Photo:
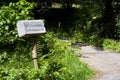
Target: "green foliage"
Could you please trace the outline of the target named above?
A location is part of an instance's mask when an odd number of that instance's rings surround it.
[[[80,62],[78,57],[74,54],[71,52],[73,51],[65,53],[64,58],[62,60],[63,65],[64,65],[66,66],[61,69],[63,72],[63,74],[61,76],[62,80],[80,80],[78,79],[82,80],[86,80],[87,78],[91,78],[89,77],[94,75],[89,73],[93,72],[90,70],[88,70],[88,68],[84,63]],[[80,73],[82,74],[79,74]]]
[[[89,37],[88,36],[89,40],[87,42],[92,45],[100,47],[102,47],[103,41],[103,39],[98,37],[97,35],[93,35]]]
[[[118,52],[120,52],[120,42],[118,41],[117,41],[110,39],[104,39],[103,46],[103,48],[111,50]]]
[[[3,80],[29,80],[27,79],[32,80],[40,80],[41,75],[40,74],[40,70],[28,69],[16,69],[12,68],[11,70],[5,69],[0,69],[0,79]]]
[[[45,51],[49,51],[49,52],[43,55],[44,59],[43,61],[45,62],[44,64],[50,67],[48,68],[44,68],[47,70],[43,70],[45,71],[43,72],[48,71],[47,74],[51,74],[47,76],[47,80],[50,80],[48,79],[53,80],[57,79],[60,80],[77,80],[81,79],[82,80],[86,80],[86,79],[91,77],[94,74],[89,74],[93,72],[89,69],[88,68],[86,65],[79,61],[79,59],[74,52],[70,46],[72,44],[69,42],[65,42],[58,39],[50,35],[55,35],[52,33],[48,34],[47,34],[45,39],[44,39],[47,44],[48,44],[46,49],[50,49]],[[42,65],[41,62],[40,64]],[[49,59],[50,57],[50,61]],[[46,61],[47,59],[47,63]],[[42,43],[41,44],[42,46]]]
[[[20,0],[8,0],[10,1],[6,0],[1,0],[0,2],[0,6],[7,5],[9,5],[10,2],[18,2]]]
[[[95,35],[81,34],[79,33],[81,32],[75,32],[77,33],[73,33],[72,40],[71,38],[72,42],[84,42],[89,44],[92,45],[104,48],[105,49],[112,50],[118,52],[120,52],[120,47],[119,49],[120,45],[120,42],[117,40],[110,39],[106,39],[98,37],[98,35],[93,34]]]
[[[76,30],[77,31],[73,31],[71,35],[70,34],[71,40],[72,43],[77,42],[83,42],[83,37],[84,37],[82,33],[81,32]]]
[[[0,56],[0,63],[1,65],[4,61],[5,63],[5,60],[8,60],[8,57],[6,52],[3,52]]]
[[[34,15],[32,14],[32,10],[34,7],[34,3],[30,3],[25,0],[20,0],[19,2],[15,3],[11,3],[7,6],[2,6],[0,9],[0,15],[1,13],[0,18],[0,38],[1,36],[0,40],[0,44],[1,44],[0,48],[8,48],[5,46],[11,45],[11,48],[13,48],[16,46],[12,46],[16,44],[16,41],[20,40],[18,37],[17,31],[16,24],[18,20],[31,19],[32,19],[34,18],[30,16]]]
[[[19,80],[17,79],[26,80],[77,80],[82,79],[80,80],[85,80],[93,76],[93,71],[87,67],[87,65],[81,62],[80,62],[78,57],[74,52],[72,48],[69,46],[72,45],[68,42],[65,42],[55,37],[54,33],[49,32],[43,36],[40,36],[38,39],[38,44],[37,42],[38,50],[39,68],[38,70],[30,69],[34,67],[30,66],[33,65],[31,58],[29,56],[32,53],[30,53],[21,55],[20,56],[18,51],[16,55],[16,51],[12,56],[8,56],[8,54],[5,53],[5,54],[1,56],[5,59],[6,59],[6,57],[3,57],[7,55],[7,59],[10,59],[5,61],[4,60],[4,64],[1,64],[4,66],[0,66],[0,78],[4,80]],[[27,56],[25,55],[29,55]],[[17,57],[18,56],[20,57]]]
[[[115,35],[119,40],[120,36],[120,10],[118,15],[117,15],[115,19],[116,23],[116,27],[117,27],[116,31],[116,35]]]

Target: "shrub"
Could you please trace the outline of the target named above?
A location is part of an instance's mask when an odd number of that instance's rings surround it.
[[[104,39],[103,46],[103,48],[111,50],[118,52],[120,52],[119,46],[120,48],[120,42],[115,40],[109,39]]]
[[[38,44],[42,44],[41,45],[37,45],[39,49],[38,50],[39,64],[39,68],[38,70],[30,69],[32,64],[29,64],[30,63],[25,60],[27,59],[32,62],[30,58],[28,57],[24,57],[24,55],[21,55],[21,56],[24,61],[20,60],[19,62],[14,61],[18,59],[16,56],[12,58],[10,60],[5,61],[8,62],[7,66],[4,66],[5,64],[2,65],[5,67],[2,67],[1,65],[0,69],[1,67],[0,71],[1,79],[10,80],[22,79],[23,80],[34,80],[32,79],[39,80],[85,80],[93,76],[93,71],[87,67],[87,65],[81,62],[80,62],[78,57],[74,52],[70,46],[70,43],[62,41],[55,37],[53,33],[48,32],[48,33],[43,36],[40,36],[38,39]],[[11,61],[13,61],[13,65],[9,65]],[[19,63],[23,63],[21,64],[23,65],[19,64]],[[25,65],[26,65],[27,66],[22,66]],[[15,58],[16,58],[17,59],[13,59]],[[18,66],[20,67],[15,67]],[[15,55],[17,55],[16,53]]]
[[[12,2],[7,6],[2,6],[0,9],[0,15],[1,13],[0,18],[0,38],[1,36],[0,41],[0,45],[1,43],[0,48],[3,50],[8,50],[6,49],[10,50],[13,50],[16,46],[17,41],[21,39],[19,38],[18,37],[16,25],[17,21],[20,20],[29,19],[33,19],[32,14],[33,16],[32,11],[33,7],[34,9],[34,3],[30,3],[25,0],[20,0],[20,1],[16,3],[12,3]]]

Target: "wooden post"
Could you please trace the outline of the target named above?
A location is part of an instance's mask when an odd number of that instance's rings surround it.
[[[38,69],[38,61],[37,48],[37,38],[35,37],[32,38],[33,44],[32,57],[34,60],[34,68],[37,69]]]

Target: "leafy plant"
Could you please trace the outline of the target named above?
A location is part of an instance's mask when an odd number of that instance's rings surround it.
[[[1,49],[5,49],[5,51],[8,47],[10,51],[11,48],[12,49],[14,49],[18,40],[20,40],[18,37],[17,31],[16,24],[18,20],[22,20],[27,19],[25,20],[29,19],[33,19],[32,14],[33,16],[32,10],[34,7],[34,3],[30,3],[25,0],[20,0],[20,1],[16,3],[12,3],[12,2],[7,6],[2,6],[0,9],[0,15],[1,13],[0,18],[0,38],[1,36],[0,41],[0,45],[1,43],[0,47]],[[10,45],[10,48],[9,47]]]
[[[49,33],[45,35],[43,41],[44,39],[47,44],[47,48],[45,48],[50,50],[46,50],[50,52],[47,53],[42,55],[42,60],[39,62],[41,62],[40,65],[44,66],[44,70],[45,68],[44,72],[50,75],[47,75],[47,80],[50,80],[48,79],[53,80],[57,79],[60,80],[77,80],[81,79],[84,80],[91,77],[92,75],[93,77],[93,74],[92,70],[91,70],[83,63],[79,61],[79,59],[74,52],[70,46],[71,44],[69,42],[65,42],[56,38],[57,37],[53,37],[54,35],[54,33]],[[45,64],[47,66],[49,67],[46,67],[42,64]],[[48,72],[45,71],[49,70],[48,71]],[[90,74],[91,72],[92,74]]]
[[[2,52],[4,53],[0,55],[0,64],[4,62],[6,61],[4,60],[8,60],[7,52]]]
[[[104,39],[103,46],[103,48],[111,50],[118,52],[120,52],[119,46],[120,48],[120,42],[115,40],[109,39]]]
[[[62,41],[55,37],[54,33],[50,32],[49,32],[43,36],[40,36],[38,39],[38,44],[42,44],[40,45],[36,45],[39,47],[38,54],[39,69],[37,70],[32,69],[30,68],[34,68],[30,66],[33,65],[32,62],[32,61],[29,56],[25,57],[25,55],[18,55],[20,56],[18,59],[17,55],[19,54],[15,54],[11,55],[14,57],[9,56],[10,60],[6,60],[9,62],[7,64],[3,64],[4,67],[0,67],[1,68],[0,71],[1,79],[10,80],[15,80],[19,79],[24,80],[34,80],[32,79],[39,80],[77,80],[82,79],[80,80],[85,80],[92,77],[93,75],[93,71],[87,67],[87,65],[81,62],[80,62],[78,57],[74,52],[72,48],[70,47],[70,43]],[[18,63],[17,59],[20,62]],[[31,54],[29,53],[30,54],[25,54],[27,55]],[[20,57],[22,59],[19,59]],[[31,64],[27,64],[30,63],[32,63]],[[20,63],[21,63],[21,65],[19,64]],[[9,65],[10,64],[12,65]],[[4,66],[5,65],[7,66]]]
[[[63,72],[61,76],[62,80],[77,80],[81,79],[82,80],[87,80],[85,79],[89,78],[93,76],[93,74],[89,74],[93,71],[89,69],[88,69],[87,65],[79,61],[78,57],[74,54],[73,53],[71,50],[70,52],[66,52],[63,59],[62,60],[62,64],[66,67],[61,68],[61,72],[62,70]]]

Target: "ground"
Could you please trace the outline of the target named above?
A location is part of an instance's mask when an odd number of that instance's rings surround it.
[[[112,52],[114,51],[105,50],[101,48],[97,47],[94,47],[89,45],[78,43],[74,44],[75,46],[76,47],[81,47],[81,50],[78,50],[77,52],[80,56],[80,60],[86,63],[87,64],[96,71],[96,74],[94,78],[90,79],[91,80],[120,80],[120,53]]]

